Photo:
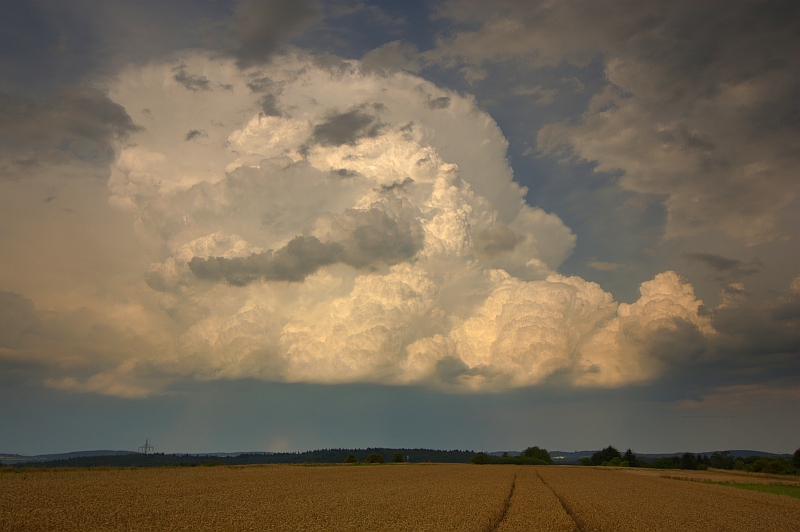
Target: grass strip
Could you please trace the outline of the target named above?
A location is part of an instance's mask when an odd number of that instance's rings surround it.
[[[780,484],[767,484],[745,483],[740,483],[725,481],[714,481],[676,476],[662,475],[662,478],[684,481],[697,482],[705,484],[710,484],[726,486],[780,495],[786,495],[791,497],[800,498],[800,486]]]
[[[791,497],[800,498],[800,486],[779,485],[757,484],[730,483],[724,482],[713,482],[713,484],[725,485],[738,488],[769,493],[780,495],[786,495]]]

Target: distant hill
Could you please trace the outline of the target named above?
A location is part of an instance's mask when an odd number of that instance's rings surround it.
[[[74,458],[93,457],[98,457],[127,455],[132,453],[132,451],[112,450],[94,450],[92,451],[81,451],[64,453],[35,455],[31,456],[5,453],[0,453],[0,463],[8,464],[12,464],[30,462],[43,462],[57,460],[62,460]]]
[[[467,463],[476,452],[464,450],[398,449],[392,448],[369,448],[365,449],[328,449],[291,453],[263,453],[175,454],[153,453],[148,454],[119,451],[104,455],[88,454],[76,457],[74,452],[63,455],[48,455],[60,458],[42,459],[43,455],[35,457],[25,457],[17,455],[11,460],[2,459],[4,463],[28,467],[142,467],[220,465],[281,464],[299,464],[342,463],[349,454],[353,454],[362,463],[368,455],[376,453],[382,454],[387,462],[391,462],[396,453],[401,453],[404,461],[421,462]]]
[[[713,451],[696,453],[692,453],[696,455],[705,455],[710,456],[716,452],[717,453],[728,452],[732,457],[743,458],[754,456],[761,458],[786,458],[792,456],[789,454],[780,454],[750,450],[727,450],[725,451]],[[679,452],[675,453],[655,454],[634,453],[639,457],[647,459],[656,459],[664,457],[669,457],[682,456],[685,452]]]
[[[490,452],[485,453],[490,456],[497,457],[501,457],[505,454],[510,457],[514,457],[518,456],[522,454],[520,451],[494,451]]]
[[[353,454],[362,463],[369,454],[377,453],[383,455],[388,463],[399,452],[405,461],[413,462],[466,463],[477,453],[467,450],[403,449],[398,448],[369,448],[365,449],[328,449],[300,452],[277,453],[271,452],[253,452],[174,454],[154,453],[146,454],[129,451],[99,450],[29,456],[0,453],[0,464],[30,467],[136,467],[220,465],[342,463],[349,454]],[[549,451],[554,464],[575,465],[582,457],[591,457],[596,451]],[[791,458],[789,454],[779,454],[750,450],[727,450],[729,454],[735,457]],[[651,462],[662,457],[681,457],[684,453],[635,453],[638,457]],[[521,451],[494,451],[486,453],[492,456],[502,456],[505,452],[510,456],[519,456]],[[692,454],[711,456],[715,451]]]
[[[761,458],[781,458],[788,459],[792,456],[788,454],[780,454],[751,450],[733,450],[721,451],[696,452],[691,454],[710,456],[715,453],[727,452],[732,456],[738,458],[744,458],[754,456]],[[554,464],[577,464],[580,459],[584,457],[590,458],[597,451],[591,450],[585,451],[575,451],[571,452],[559,451],[549,451]],[[667,453],[638,453],[634,451],[634,454],[638,457],[648,461],[652,461],[665,457],[681,457],[685,452]],[[620,453],[624,453],[625,449],[619,449]]]

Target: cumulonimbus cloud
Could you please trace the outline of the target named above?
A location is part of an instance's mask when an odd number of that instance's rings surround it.
[[[541,384],[555,379],[573,386],[619,386],[656,379],[674,363],[665,345],[684,345],[700,357],[713,330],[689,284],[669,271],[642,285],[642,297],[634,304],[620,304],[593,282],[556,273],[575,245],[575,237],[557,216],[527,204],[506,159],[506,142],[494,121],[470,98],[442,89],[412,74],[364,72],[357,61],[327,67],[301,54],[274,57],[269,66],[240,70],[235,63],[198,55],[184,55],[177,64],[227,90],[189,91],[175,76],[175,63],[153,64],[124,71],[109,96],[147,127],[119,144],[109,183],[112,204],[128,211],[142,234],[160,240],[162,252],[143,275],[152,293],[160,297],[162,329],[175,331],[173,348],[137,363],[150,374],[190,376],[202,379],[250,377],[291,382],[423,384],[457,390],[486,391]],[[93,389],[68,375],[51,382],[61,387]],[[186,142],[186,131],[204,131],[203,143]],[[265,93],[274,112],[264,113]]]

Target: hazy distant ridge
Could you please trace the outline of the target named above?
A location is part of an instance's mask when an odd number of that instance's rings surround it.
[[[439,462],[466,463],[476,452],[468,450],[403,449],[397,448],[368,448],[364,449],[327,449],[310,451],[281,453],[258,451],[254,452],[206,453],[189,454],[177,453],[156,453],[147,455],[133,451],[107,450],[82,451],[31,456],[5,453],[0,453],[0,463],[11,465],[28,465],[36,467],[143,467],[165,465],[194,465],[216,463],[231,465],[297,463],[342,463],[348,454],[354,454],[361,462],[371,453],[383,454],[388,462],[397,453],[402,453],[403,459],[413,462]],[[596,451],[549,451],[555,464],[572,464],[584,457],[591,457]],[[729,454],[736,457],[790,458],[791,455],[751,450],[727,450]],[[635,453],[639,457],[650,461],[664,457],[682,456],[682,452],[672,453]],[[518,456],[521,451],[494,451],[486,454],[500,456],[507,452],[509,456]],[[709,456],[718,451],[697,453]]]

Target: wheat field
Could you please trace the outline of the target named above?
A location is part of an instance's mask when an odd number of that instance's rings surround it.
[[[695,531],[756,532],[797,532],[800,521],[800,499],[742,490],[727,486],[713,485],[631,473],[634,469],[571,467],[537,467],[537,473],[558,497],[581,531],[602,531],[639,530],[653,532],[690,530]]]
[[[729,487],[674,480],[605,468],[443,464],[371,466],[272,466],[24,471],[0,473],[0,531],[35,530],[84,531],[207,530],[308,530],[519,531],[730,530],[767,531],[796,530],[800,517],[800,499],[741,490]]]

